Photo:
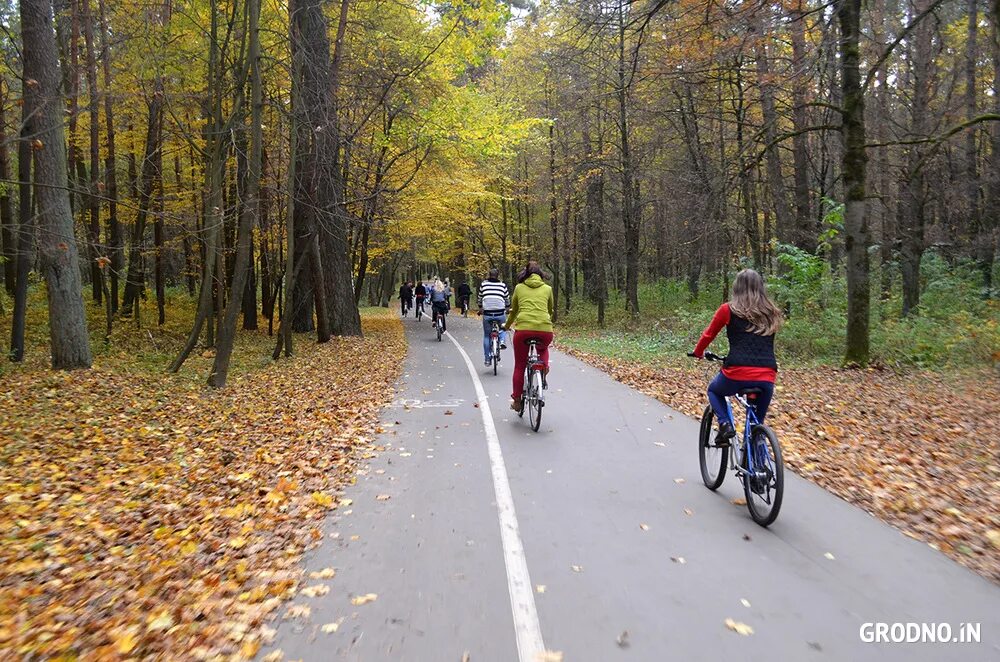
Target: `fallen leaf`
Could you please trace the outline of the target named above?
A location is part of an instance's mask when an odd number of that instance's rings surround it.
[[[336,571],[332,568],[328,567],[318,571],[310,572],[309,577],[312,579],[329,579],[335,577]]]
[[[544,594],[546,590],[546,585],[539,584],[534,588],[536,588],[536,592],[540,594]]]
[[[288,609],[283,619],[304,618],[308,618],[311,614],[311,607],[307,605],[292,604]]]
[[[835,560],[835,556],[831,553],[830,552],[826,552],[825,554],[824,552],[824,557],[829,560]]]
[[[671,557],[671,561],[672,561],[679,564],[685,564],[686,562],[685,558],[681,556],[677,556],[679,557]]]
[[[351,599],[352,605],[358,606],[363,605],[376,600],[378,595],[374,593],[368,593],[368,594],[356,596]]]
[[[546,650],[536,655],[536,662],[563,662],[563,653],[560,651],[556,651]]]
[[[675,478],[674,481],[675,483],[679,484],[683,484],[687,481],[686,480],[685,478]]]
[[[640,524],[640,529],[643,531],[648,531],[650,527],[649,526],[648,524]]]
[[[725,619],[725,624],[727,628],[743,636],[753,635],[754,631],[752,627],[744,623],[736,621],[730,618]]]
[[[339,623],[334,622],[332,623],[328,623],[321,626],[321,632],[327,634],[334,633],[338,631],[339,627]]]
[[[746,506],[747,504],[746,499],[742,497],[735,497],[731,499],[731,504],[738,506]]]
[[[572,571],[577,572],[577,573],[582,572],[583,568],[582,566],[578,565],[571,565],[571,567]]]
[[[313,598],[325,595],[330,592],[329,586],[324,584],[317,584],[301,589],[300,594],[309,598]]]
[[[689,508],[684,508],[684,514],[688,516],[691,516],[695,513]]]
[[[261,662],[281,662],[284,656],[283,652],[279,649],[272,652],[264,656]]]
[[[147,631],[162,631],[167,630],[174,625],[174,620],[170,613],[164,609],[153,615],[150,615],[147,619]]]
[[[391,499],[390,495],[386,494],[380,494],[376,496],[376,500],[381,501],[385,501]]]
[[[627,630],[624,630],[616,639],[616,644],[621,648],[626,648],[630,645],[628,640],[629,634]]]
[[[745,598],[741,598],[740,602],[744,607],[749,608],[751,607],[751,603],[746,599]]]

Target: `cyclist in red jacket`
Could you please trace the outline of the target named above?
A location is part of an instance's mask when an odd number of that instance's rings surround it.
[[[726,328],[730,349],[721,371],[708,387],[708,397],[719,426],[716,445],[727,445],[736,434],[725,399],[748,387],[762,390],[756,401],[756,413],[759,421],[763,424],[773,393],[777,370],[773,339],[783,323],[782,313],[768,296],[762,276],[752,269],[745,269],[737,275],[734,283],[731,301],[721,305],[695,347],[693,354],[702,359],[707,348],[721,330]]]

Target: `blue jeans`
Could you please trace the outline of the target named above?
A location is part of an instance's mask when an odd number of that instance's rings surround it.
[[[483,314],[483,321],[484,338],[483,342],[485,362],[492,362],[492,355],[490,345],[491,322],[496,321],[501,325],[499,339],[501,344],[505,344],[506,340],[506,332],[503,328],[503,325],[506,321],[506,313],[500,313],[498,314]]]
[[[724,397],[734,395],[742,389],[753,388],[761,389],[761,393],[752,401],[755,405],[755,413],[759,422],[763,423],[773,396],[774,384],[766,381],[747,381],[730,379],[720,372],[711,383],[708,388],[708,398],[717,420],[720,424],[727,422],[732,426],[733,422]]]

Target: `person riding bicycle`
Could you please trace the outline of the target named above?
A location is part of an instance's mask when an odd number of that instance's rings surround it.
[[[544,282],[545,275],[537,262],[532,260],[518,276],[518,282],[512,297],[509,316],[502,328],[507,330],[516,326],[513,341],[515,363],[513,371],[511,408],[518,412],[523,410],[524,373],[529,353],[528,341],[533,340],[537,341],[537,350],[546,374],[548,373],[549,346],[553,339],[553,329],[552,318],[555,308],[552,288]]]
[[[762,276],[750,268],[737,273],[730,301],[720,306],[693,351],[694,357],[703,358],[707,348],[725,326],[729,342],[729,353],[720,372],[708,387],[708,398],[719,426],[715,445],[727,446],[736,433],[725,398],[736,394],[743,389],[755,388],[761,390],[755,401],[757,420],[763,424],[772,397],[778,368],[774,350],[774,337],[784,321],[781,311],[768,296]]]
[[[469,307],[469,302],[472,292],[471,288],[467,282],[462,282],[457,289],[457,304],[461,309],[464,315],[466,315]]]
[[[480,284],[477,297],[479,313],[483,318],[484,341],[483,342],[486,367],[492,365],[492,355],[490,343],[491,323],[496,322],[502,325],[499,338],[500,349],[506,349],[506,331],[502,328],[507,319],[506,310],[510,303],[510,295],[506,284],[500,280],[498,269],[494,268],[489,271],[488,277]]]
[[[415,309],[421,313],[425,313],[424,302],[427,296],[428,292],[423,282],[419,282],[414,289],[415,303]]]
[[[442,331],[447,332],[446,323],[446,317],[449,307],[449,299],[450,293],[444,283],[439,279],[435,279],[433,286],[430,293],[430,299],[432,306],[432,323],[436,324],[439,315],[441,316],[442,326]]]
[[[402,315],[405,317],[412,306],[413,298],[413,288],[411,283],[404,281],[400,287],[399,292],[399,297]]]

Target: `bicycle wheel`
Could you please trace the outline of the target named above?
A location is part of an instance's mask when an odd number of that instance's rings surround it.
[[[750,452],[744,453],[743,464],[748,473],[743,478],[744,490],[748,509],[753,520],[761,526],[766,527],[775,521],[780,510],[783,496],[783,460],[779,443],[774,432],[766,426],[761,425],[754,428],[752,438],[754,472],[750,472]]]
[[[493,370],[495,377],[498,373],[499,353],[498,344],[498,340],[495,336],[491,338],[491,354],[492,358]]]
[[[544,402],[541,398],[542,385],[541,380],[541,372],[538,370],[532,370],[531,375],[529,403],[529,420],[532,430],[537,432],[540,427]]]
[[[524,375],[524,384],[522,392],[521,409],[517,412],[519,418],[523,418],[525,409],[527,408],[529,397],[529,380],[530,374],[526,368]]]
[[[713,446],[714,436],[713,424],[714,416],[711,406],[706,408],[701,421],[701,427],[699,435],[699,458],[701,473],[705,486],[714,491],[720,487],[724,480],[729,448],[721,448]]]
[[[443,330],[442,332],[442,323],[440,317],[439,317],[436,323],[437,339],[440,342],[442,339]]]

